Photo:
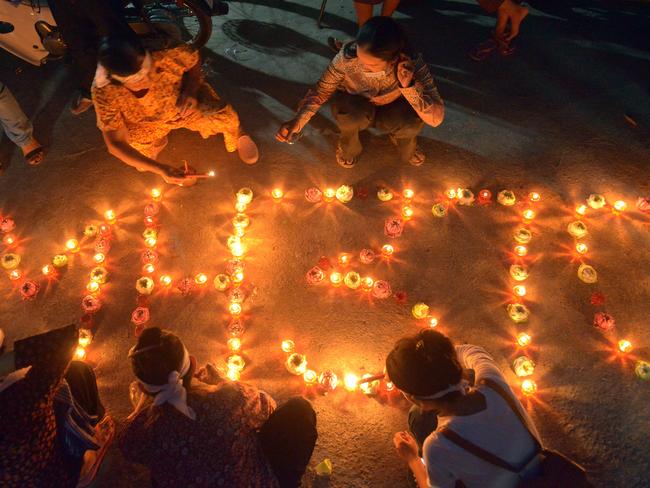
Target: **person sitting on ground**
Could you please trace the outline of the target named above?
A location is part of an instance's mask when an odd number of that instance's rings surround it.
[[[232,107],[221,100],[212,88],[204,79],[197,52],[186,45],[150,53],[141,46],[138,39],[132,36],[104,38],[98,52],[99,61],[92,88],[92,97],[97,116],[97,123],[102,133],[109,152],[127,164],[141,171],[150,171],[160,175],[169,183],[184,185],[193,183],[197,179],[189,177],[186,170],[159,163],[155,160],[167,143],[167,136],[173,129],[184,128],[198,132],[205,138],[222,132],[227,152],[233,152],[237,150],[242,161],[253,165],[258,159],[258,150],[251,138],[243,133],[238,116]]]
[[[494,361],[483,348],[469,344],[454,346],[447,336],[427,328],[416,335],[403,338],[396,343],[386,360],[386,370],[391,381],[413,405],[409,414],[409,431],[395,433],[394,444],[399,454],[408,464],[420,488],[430,487],[453,488],[460,482],[466,487],[517,487],[520,481],[517,475],[487,462],[461,447],[447,436],[455,434],[488,452],[515,466],[521,466],[535,459],[539,446],[530,434],[539,440],[539,435],[532,421],[510,389],[504,377]],[[464,370],[473,370],[476,387],[469,386]],[[510,399],[526,422],[525,427],[505,398]]]
[[[276,403],[268,394],[244,383],[225,380],[211,364],[201,369],[195,378],[196,359],[189,353],[179,338],[171,332],[152,327],[144,329],[128,355],[137,381],[131,390],[142,395],[132,395],[135,407],[119,437],[120,447],[127,460],[148,466],[155,486],[234,487],[261,488],[298,487],[312,453],[317,438],[315,413],[309,402],[302,398],[292,398],[276,409]]]
[[[392,141],[398,148],[402,161],[418,166],[424,162],[424,153],[417,146],[417,136],[425,124],[435,127],[441,124],[444,116],[444,106],[428,67],[420,55],[416,55],[411,51],[407,38],[396,22],[388,17],[373,17],[361,27],[355,41],[345,45],[332,61],[314,89],[310,90],[304,98],[294,119],[282,125],[275,137],[282,142],[292,142],[322,105],[332,97],[332,112],[340,130],[336,158],[339,165],[346,168],[353,167],[362,151],[359,131],[367,129],[373,125],[389,134]]]
[[[44,155],[44,150],[42,146],[33,136],[33,126],[31,122],[24,113],[8,87],[0,81],[0,124],[9,139],[15,144],[21,148],[25,161],[31,165],[38,165],[43,161]],[[2,161],[0,161],[0,171],[3,166]]]
[[[477,0],[482,9],[487,13],[494,14],[496,11],[497,17],[495,28],[490,39],[477,45],[470,53],[470,57],[476,61],[482,61],[498,49],[499,53],[505,56],[513,54],[514,50],[512,42],[519,33],[521,23],[528,14],[530,9],[518,0]]]
[[[14,351],[3,353],[0,360],[0,487],[80,487],[90,485],[113,438],[114,425],[99,399],[94,371],[85,363],[71,360],[78,342],[78,332],[74,324],[14,342]],[[0,346],[5,335],[0,330]]]

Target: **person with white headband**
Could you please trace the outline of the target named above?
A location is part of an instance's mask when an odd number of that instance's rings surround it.
[[[413,336],[403,338],[396,343],[386,360],[387,375],[394,384],[413,405],[409,414],[409,431],[395,433],[394,444],[399,454],[407,463],[419,488],[439,487],[444,488],[464,487],[469,488],[516,487],[521,480],[512,472],[485,461],[457,443],[459,436],[464,446],[466,441],[515,466],[519,466],[536,457],[538,447],[531,435],[539,436],[532,421],[510,389],[506,380],[493,359],[480,347],[468,344],[455,346],[446,336],[432,329],[426,329]],[[527,428],[511,408],[512,401],[527,424]]]
[[[210,85],[205,81],[198,52],[186,45],[154,52],[146,51],[135,36],[115,36],[104,38],[99,47],[97,68],[91,91],[98,124],[109,152],[127,164],[141,171],[148,171],[158,174],[168,183],[189,186],[197,181],[187,167],[175,167],[158,162],[157,158],[168,142],[168,135],[172,130],[183,128],[197,132],[204,138],[219,134],[223,134],[226,151],[231,152],[237,151],[241,160],[248,164],[255,164],[259,157],[258,149],[252,139],[242,131],[238,115],[232,107],[221,99]]]
[[[274,488],[295,488],[299,486],[315,445],[316,437],[316,415],[309,402],[300,397],[292,398],[277,408],[274,400],[266,393],[246,384],[226,380],[209,364],[195,375],[196,361],[176,335],[156,327],[145,328],[128,354],[137,382],[135,387],[145,395],[132,394],[135,408],[119,437],[120,448],[127,460],[148,466],[154,486],[168,486]]]

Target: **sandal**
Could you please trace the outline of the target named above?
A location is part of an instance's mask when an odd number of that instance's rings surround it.
[[[88,110],[93,104],[91,99],[79,93],[72,104],[70,108],[71,113],[76,116],[81,114]]]
[[[93,482],[106,455],[107,451],[113,440],[115,435],[115,424],[111,417],[107,414],[99,424],[95,428],[95,436],[98,443],[102,446],[96,451],[87,450],[84,459],[84,463],[81,469],[81,473],[77,484],[77,488],[86,488]]]
[[[250,165],[257,163],[259,159],[259,152],[257,146],[250,136],[246,135],[243,135],[238,138],[237,149],[240,160],[243,162]]]
[[[422,149],[418,146],[411,157],[408,162],[413,166],[421,166],[425,161],[426,157]]]
[[[473,48],[468,54],[471,59],[478,62],[484,61],[491,54],[499,47],[497,41],[492,38],[480,43]]]
[[[338,145],[336,151],[336,159],[338,164],[343,168],[350,169],[354,167],[358,159],[357,157],[349,159],[343,157],[343,151],[340,145]]]
[[[25,154],[24,157],[26,163],[32,166],[36,166],[42,163],[44,159],[44,148],[39,145],[39,146]]]

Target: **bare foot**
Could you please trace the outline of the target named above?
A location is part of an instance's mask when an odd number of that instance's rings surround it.
[[[237,149],[240,159],[245,163],[250,165],[254,164],[258,161],[259,157],[259,152],[257,147],[254,141],[247,135],[239,136]]]

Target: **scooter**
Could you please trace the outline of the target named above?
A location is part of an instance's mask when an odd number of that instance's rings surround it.
[[[146,46],[162,48],[176,44],[185,43],[197,48],[204,46],[212,34],[212,16],[224,15],[228,13],[228,5],[220,0],[134,0],[124,2],[124,13],[127,23],[143,40]],[[57,27],[47,0],[0,0],[0,48],[34,65],[40,65],[54,59],[61,59],[67,53],[67,46]]]

